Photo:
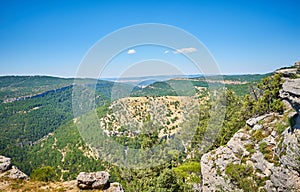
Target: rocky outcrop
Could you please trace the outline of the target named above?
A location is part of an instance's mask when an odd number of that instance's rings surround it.
[[[16,167],[11,165],[11,159],[7,157],[3,156],[0,156],[0,177],[7,177],[11,179],[24,179],[26,180],[30,178],[26,175],[26,174],[21,171]]]
[[[283,78],[284,82],[282,86],[282,90],[280,90],[280,97],[283,99],[288,101],[297,112],[299,115],[300,105],[300,78]],[[300,62],[296,62],[293,69],[297,70],[296,71],[296,73],[299,73],[300,69]]]
[[[240,163],[240,158],[243,157],[249,156],[249,153],[244,146],[250,143],[250,135],[246,133],[242,132],[238,132],[232,137],[226,146],[222,146],[213,151],[203,155],[201,159],[201,163],[202,185],[202,191],[216,191],[220,190],[231,191],[242,191],[234,186],[230,180],[226,179],[225,169],[228,164],[233,163]]]
[[[202,190],[205,191],[216,191],[220,189],[219,187],[222,186],[222,188],[226,191],[232,191],[234,190],[234,186],[232,185],[230,181],[225,178],[225,169],[226,165],[234,161],[237,162],[238,160],[232,151],[226,146],[216,149],[216,150],[209,153],[203,155],[201,159],[201,164],[202,186]]]
[[[260,125],[258,123],[268,117],[272,115],[273,114],[267,114],[260,116],[251,118],[246,121],[246,124],[254,129],[258,129],[253,127],[255,126],[259,126],[260,128]]]
[[[287,109],[283,114],[272,113],[252,118],[246,121],[246,126],[235,134],[226,145],[218,148],[203,155],[201,159],[201,172],[202,180],[201,187],[202,191],[265,191],[270,192],[289,191],[300,192],[300,78],[298,78],[300,69],[300,62],[296,62],[294,67],[278,70],[274,73],[279,73],[283,74],[283,81],[282,90],[280,90],[280,96],[286,105]]]
[[[109,188],[104,191],[106,192],[124,192],[123,188],[121,184],[117,182],[113,182],[115,183],[110,183],[109,186]]]
[[[93,172],[89,173],[83,172],[79,173],[78,177],[77,178],[77,186],[81,189],[99,189],[104,191],[105,192],[124,192],[123,188],[122,188],[121,184],[117,183],[111,183],[109,182],[110,174],[107,172],[103,171],[99,171],[97,172]]]
[[[8,170],[7,173],[8,174],[8,178],[15,179],[24,179],[26,180],[30,178],[24,173],[17,168],[18,167],[12,166],[12,169]]]
[[[282,89],[280,92],[280,97],[284,100],[288,102],[294,109],[296,113],[293,118],[294,118],[294,124],[291,128],[292,131],[296,129],[300,129],[300,79],[289,79],[285,78],[284,81],[282,88]]]
[[[275,71],[275,73],[279,73],[283,75],[284,77],[288,77],[289,78],[295,76],[297,73],[297,68],[293,68],[295,67],[291,68],[281,69]]]
[[[288,131],[289,127],[288,124],[284,124],[284,115],[274,114],[269,114],[248,120],[246,123],[252,127],[246,127],[237,132],[230,140],[227,144],[203,155],[201,159],[202,191],[245,191],[242,186],[233,181],[226,171],[229,164],[248,166],[254,170],[246,177],[254,184],[256,191],[263,190],[270,192],[285,191],[300,191],[300,130],[296,130],[292,133]],[[282,133],[277,130],[278,125],[285,127],[285,131]],[[259,125],[260,129],[254,129]],[[243,175],[243,172],[237,174]]]
[[[103,189],[108,188],[109,181],[109,177],[110,177],[109,173],[102,171],[98,172],[94,172],[90,173],[82,172],[78,175],[77,179],[78,183],[78,187],[81,189]]]
[[[284,83],[283,84],[282,89],[280,92],[280,97],[283,99],[288,101],[297,112],[298,113],[299,113],[300,107],[300,79],[284,79]]]
[[[0,173],[2,173],[10,169],[12,165],[11,164],[11,159],[4,156],[0,156]]]
[[[275,71],[275,74],[281,74],[284,76],[282,77],[290,78],[294,78],[298,76],[297,74],[299,74],[300,70],[300,62],[295,62],[294,66],[282,68]]]

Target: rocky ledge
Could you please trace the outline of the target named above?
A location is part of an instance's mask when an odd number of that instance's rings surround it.
[[[285,100],[290,103],[295,110],[299,113],[300,111],[300,79],[290,79],[284,78],[284,82],[282,88],[282,89],[280,92],[280,97],[284,100]]]
[[[92,172],[88,173],[84,172],[79,173],[78,177],[77,178],[77,186],[81,189],[99,189],[104,191],[105,192],[124,192],[123,188],[122,188],[121,184],[116,182],[112,183],[109,182],[110,174],[107,172],[103,171],[100,171],[96,172]]]
[[[226,145],[203,155],[201,159],[202,189],[204,191],[246,191],[238,180],[245,182],[252,182],[255,191],[300,191],[300,130],[296,130],[292,133],[288,131],[288,128],[281,134],[276,131],[272,125],[279,125],[277,123],[281,117],[275,114],[270,114],[270,116],[264,118],[264,122],[259,124],[255,124],[250,128],[243,129],[236,133]],[[235,166],[236,175],[232,175],[233,173],[229,171]],[[254,130],[253,127],[259,127],[259,129]],[[244,171],[248,169],[249,170],[248,174]],[[240,178],[239,179],[235,178],[237,174]]]
[[[9,158],[4,156],[0,156],[0,177],[6,177],[12,179],[23,179],[28,180],[29,177],[24,173],[21,171],[16,167],[11,164],[11,159]]]
[[[275,71],[275,74],[279,74],[279,73],[283,75],[283,77],[290,78],[292,78],[299,77],[300,71],[300,62],[298,61],[299,62],[295,62],[294,66],[283,68],[279,69]]]

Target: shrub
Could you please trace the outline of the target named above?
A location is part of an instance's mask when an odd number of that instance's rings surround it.
[[[252,177],[253,175],[253,169],[250,165],[240,164],[236,164],[230,163],[226,166],[225,171],[225,173],[233,183],[237,185],[238,188],[243,189],[243,191],[255,192],[258,191],[258,187]]]
[[[33,170],[31,174],[30,173],[30,178],[33,180],[40,181],[49,182],[47,181],[52,181],[54,180],[56,176],[54,168],[50,166],[46,166]]]
[[[279,99],[274,99],[272,103],[270,105],[271,111],[277,112],[279,113],[283,113],[285,108],[285,106],[283,102]]]
[[[263,114],[267,112],[277,112],[281,113],[283,112],[285,107],[279,96],[279,91],[282,87],[283,80],[280,78],[282,78],[282,74],[277,74],[271,77],[267,77],[261,80],[261,81],[257,86],[259,90],[263,93],[259,98],[256,98],[256,100],[254,104],[253,111],[254,114],[259,115]]]
[[[183,179],[188,182],[194,182],[199,183],[201,182],[201,178],[200,180],[199,175],[201,174],[201,170],[200,163],[198,162],[186,162],[173,169],[177,175],[179,177]]]

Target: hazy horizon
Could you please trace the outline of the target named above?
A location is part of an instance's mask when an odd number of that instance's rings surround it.
[[[62,78],[69,79],[73,78],[86,79],[97,79],[101,80],[112,79],[126,79],[143,78],[160,77],[160,76],[164,77],[173,76],[205,76],[205,75],[203,74],[198,74],[194,73],[196,74],[188,74],[184,75],[180,74],[168,75],[162,75],[144,76],[138,76],[120,77],[104,77],[98,78],[84,77],[68,76],[64,76],[44,74],[0,74],[0,77],[17,76],[22,76],[39,77],[37,76],[43,77],[47,77]],[[224,74],[212,74],[206,75],[206,76],[211,76],[220,75],[224,76],[229,75],[235,76],[236,75],[262,75],[272,73],[276,70],[272,71],[271,71],[264,73],[242,73]]]

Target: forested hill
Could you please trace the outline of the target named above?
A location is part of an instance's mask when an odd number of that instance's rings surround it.
[[[249,93],[251,90],[261,79],[272,75],[272,73],[265,74],[257,74],[235,75],[211,76],[204,76],[188,78],[174,78],[169,80],[153,82],[151,85],[144,87],[135,87],[132,94],[134,96],[151,96],[178,95],[178,91],[174,90],[173,87],[183,87],[191,85],[195,87],[204,88],[208,88],[209,86],[213,86],[220,85],[225,87],[235,92],[238,96],[242,96]]]
[[[1,76],[0,79],[0,101],[3,101],[10,98],[17,98],[22,97],[39,94],[47,91],[56,89],[70,85],[74,82],[74,79],[70,78],[71,79],[46,76]]]
[[[1,97],[5,102],[0,102],[0,128],[1,132],[0,137],[0,150],[2,154],[22,159],[22,156],[25,146],[32,145],[40,139],[46,136],[68,121],[74,118],[72,108],[72,94],[74,83],[74,79],[67,79],[43,76],[9,76],[5,77],[1,77],[1,84],[0,93]],[[76,82],[85,85],[86,89],[90,89],[95,87],[95,101],[97,106],[101,106],[110,102],[110,93],[111,89],[115,84],[112,82],[98,80],[98,81],[87,79],[77,79]],[[127,89],[128,86],[124,84],[118,84],[120,91]],[[90,86],[93,82],[96,86]]]
[[[111,88],[114,82],[91,79],[60,78],[59,77],[43,76],[0,76],[0,102],[8,102],[30,98],[36,96],[42,95],[49,92],[65,88],[74,84],[75,79],[76,83],[85,84],[93,84],[96,82],[100,85],[105,85]],[[203,77],[179,79],[173,79],[165,81],[165,83],[161,82],[157,82],[153,80],[151,86],[147,86],[144,90],[138,86],[132,90],[134,95],[145,95],[149,94],[162,95],[175,95],[170,89],[169,85],[175,82],[178,83],[181,81],[189,81],[195,86],[204,87],[208,87],[207,81],[210,82],[215,77]],[[271,75],[271,74],[260,75],[258,74],[256,75],[226,75],[222,76],[223,82],[215,82],[218,83],[224,83],[229,89],[233,89],[238,95],[243,95],[249,92],[249,87],[264,77]]]
[[[5,155],[16,156],[16,151],[21,150],[23,146],[31,145],[40,139],[57,129],[57,128],[73,118],[72,107],[72,93],[75,79],[77,83],[88,86],[96,82],[97,83],[95,96],[97,105],[102,106],[111,102],[111,93],[113,86],[120,92],[128,92],[134,96],[165,96],[178,94],[170,85],[176,84],[180,86],[185,85],[187,80],[196,88],[207,87],[207,83],[204,78],[178,79],[174,79],[163,82],[154,82],[143,89],[122,83],[113,83],[113,82],[90,79],[61,78],[46,76],[2,76],[0,79],[0,112],[0,128],[2,133],[0,136],[0,152]],[[233,90],[239,95],[243,95],[249,91],[249,86],[253,85],[265,75],[242,75],[238,76],[223,76],[227,87]],[[224,82],[215,82],[219,84]]]
[[[169,157],[170,161],[161,164],[161,165],[140,170],[118,167],[115,163],[107,162],[100,158],[94,148],[82,139],[76,126],[77,121],[89,115],[87,114],[74,118],[72,111],[72,92],[75,85],[73,79],[66,79],[51,77],[43,77],[39,76],[33,77],[1,77],[1,98],[13,98],[36,95],[22,100],[0,103],[0,154],[10,157],[15,165],[35,180],[62,181],[75,179],[80,171],[96,171],[109,170],[113,181],[120,182],[126,191],[192,191],[195,185],[201,183],[201,176],[200,161],[203,153],[219,147],[227,143],[237,130],[245,126],[246,119],[252,116],[271,111],[282,112],[282,103],[278,101],[278,92],[281,85],[278,76],[273,82],[269,74],[263,75],[225,76],[222,82],[211,79],[173,79],[162,82],[155,82],[143,88],[131,86],[127,84],[104,81],[97,81],[95,96],[97,115],[106,126],[103,130],[112,139],[126,147],[146,150],[155,145],[166,144],[177,134],[182,130],[194,126],[195,133],[189,144],[175,150],[161,151],[160,155]],[[199,150],[203,143],[203,137],[211,117],[219,117],[222,111],[217,110],[213,114],[209,111],[218,107],[226,103],[225,118],[214,143],[203,151]],[[201,114],[197,126],[183,121],[184,117],[179,116],[186,113],[180,108],[187,102],[183,99],[191,96],[198,98]],[[214,98],[207,90],[208,83],[226,85],[219,93],[220,98]],[[139,129],[152,129],[154,124],[150,121],[154,115],[158,115],[163,118],[162,127],[155,127],[157,131],[145,132]],[[129,91],[130,95],[122,99],[116,98],[111,100],[111,92],[114,87],[121,93]],[[150,103],[159,103],[162,115],[149,113]],[[185,85],[186,81],[190,82],[195,90],[196,95],[186,94],[185,88],[178,85]],[[140,126],[135,130],[126,124],[126,120],[133,120]],[[89,80],[80,80],[86,89],[94,88]],[[44,171],[46,166],[52,170],[52,174],[44,176],[36,174]],[[272,95],[263,95],[264,92],[270,93],[270,88],[264,82],[274,84]],[[247,93],[253,90],[257,91],[259,98],[254,98]],[[122,107],[126,106],[126,110],[122,112]],[[269,98],[275,98],[275,100],[265,100]],[[174,91],[174,87],[180,88]],[[115,106],[119,110],[113,110]]]

